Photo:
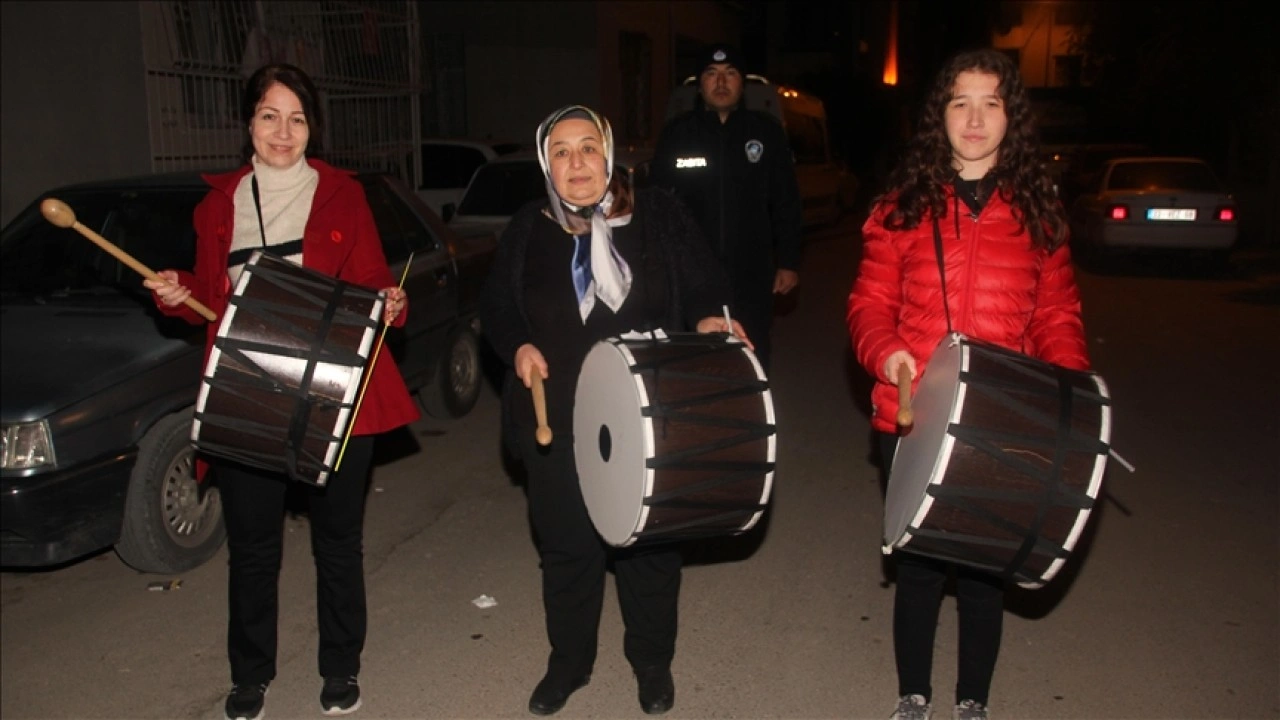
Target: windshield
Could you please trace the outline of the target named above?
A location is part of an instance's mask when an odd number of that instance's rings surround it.
[[[1114,190],[1143,189],[1172,189],[1188,191],[1219,192],[1223,189],[1208,166],[1202,163],[1182,162],[1152,162],[1148,163],[1134,162],[1124,162],[1114,166],[1108,180],[1108,188]]]
[[[523,162],[498,162],[485,165],[478,169],[468,186],[458,209],[457,215],[502,216],[513,216],[524,204],[547,195],[543,173],[536,161]]]
[[[37,201],[15,218],[0,234],[0,287],[6,296],[112,291],[116,289],[135,294],[145,293],[140,275],[74,229],[55,226],[43,217]],[[193,268],[195,237],[192,221],[193,209],[206,192],[202,188],[180,190],[99,190],[65,193],[58,198],[69,205],[76,221],[104,238],[152,270]]]

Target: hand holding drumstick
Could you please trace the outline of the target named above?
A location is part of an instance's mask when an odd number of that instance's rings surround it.
[[[894,381],[898,387],[899,395],[899,408],[897,416],[897,424],[902,427],[910,427],[914,421],[914,415],[911,405],[911,386],[917,372],[915,360],[906,350],[899,350],[891,354],[885,363],[884,369],[886,377]]]
[[[217,314],[193,298],[188,288],[177,284],[178,273],[171,271],[155,272],[115,245],[77,221],[71,208],[65,203],[54,198],[46,198],[41,204],[41,212],[48,221],[56,226],[75,230],[123,263],[146,278],[144,285],[158,294],[167,306],[185,304],[210,322],[217,321]]]
[[[526,387],[531,389],[537,423],[536,438],[539,445],[549,445],[553,436],[547,421],[543,380],[548,376],[546,360],[536,346],[526,343],[517,350],[515,357],[515,371]]]
[[[747,348],[754,351],[754,345],[748,337],[746,331],[738,321],[731,318],[728,307],[724,306],[724,316],[710,316],[703,318],[697,322],[695,329],[697,333],[725,333],[736,337],[746,344]]]

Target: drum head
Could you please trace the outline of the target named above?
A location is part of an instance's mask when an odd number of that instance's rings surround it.
[[[953,439],[947,432],[949,425],[957,416],[964,398],[956,396],[962,390],[959,375],[964,356],[964,342],[949,334],[941,342],[932,355],[912,401],[915,423],[910,432],[899,440],[888,482],[884,521],[884,542],[886,547],[900,547],[908,538],[903,537],[910,525],[927,512],[930,500],[926,495],[927,486],[945,472]]]
[[[574,417],[574,449],[579,480],[586,507],[597,531],[606,542],[615,547],[630,544],[637,529],[642,527],[648,508],[643,501],[652,491],[653,475],[645,462],[654,455],[651,425],[640,410],[648,404],[642,380],[631,371],[632,361],[625,348],[609,342],[598,342],[584,360],[577,386]]]

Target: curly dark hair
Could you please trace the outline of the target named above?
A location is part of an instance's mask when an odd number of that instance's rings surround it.
[[[926,211],[934,218],[945,216],[946,195],[944,190],[956,177],[952,149],[946,132],[945,115],[958,74],[969,71],[996,76],[1007,119],[1006,135],[999,146],[997,159],[983,183],[994,183],[996,192],[1012,207],[1013,216],[1030,235],[1034,246],[1053,251],[1066,241],[1068,231],[1064,211],[1039,158],[1039,144],[1033,111],[1018,69],[1007,55],[992,49],[979,49],[962,52],[952,57],[940,71],[924,103],[918,128],[908,145],[905,154],[890,176],[887,191],[874,200],[877,204],[886,199],[896,199],[895,209],[886,217],[885,226],[891,229],[913,228],[919,224]]]
[[[265,65],[257,69],[246,82],[241,98],[240,115],[246,133],[241,152],[243,161],[249,163],[254,153],[250,125],[265,94],[270,87],[278,83],[286,87],[298,97],[307,121],[309,132],[308,144],[305,151],[307,157],[318,158],[323,152],[324,120],[319,93],[309,76],[302,69],[288,64],[279,63]]]

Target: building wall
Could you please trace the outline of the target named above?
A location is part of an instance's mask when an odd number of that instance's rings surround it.
[[[423,35],[461,33],[465,40],[465,130],[459,133],[472,137],[531,142],[537,124],[553,109],[573,102],[598,106],[600,69],[595,43],[596,3],[576,2],[499,2],[478,0],[471,2],[421,4],[420,18]]]
[[[651,146],[660,130],[669,91],[675,78],[690,71],[676,46],[724,40],[737,42],[741,34],[740,16],[724,3],[707,0],[684,2],[652,2],[628,0],[613,2],[499,2],[477,0],[463,3],[424,3],[421,7],[422,33],[461,34],[465,37],[465,122],[460,133],[472,137],[531,142],[536,125],[552,110],[574,102],[594,107],[610,118],[620,143]],[[648,69],[644,78],[624,83],[623,33],[644,47]],[[631,93],[630,102],[649,105],[644,117],[624,122],[624,93]]]
[[[661,130],[671,89],[686,76],[695,71],[685,49],[716,42],[740,44],[742,32],[741,19],[738,13],[726,9],[723,3],[702,1],[680,2],[619,1],[599,3],[597,38],[601,69],[600,95],[601,109],[612,120],[619,142],[638,147],[653,147]],[[634,62],[634,50],[629,54],[623,46],[623,34],[646,39],[648,51],[647,87],[637,89],[635,81],[628,82],[628,62]],[[644,116],[627,123],[628,101]]]
[[[69,183],[151,172],[139,11],[137,2],[48,2],[0,1],[0,200],[0,222],[7,223],[43,190]]]

